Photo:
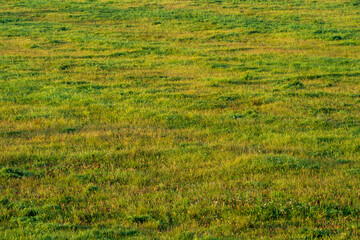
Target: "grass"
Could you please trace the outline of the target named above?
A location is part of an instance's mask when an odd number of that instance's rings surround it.
[[[358,0],[283,1],[163,0],[143,1],[59,0],[0,0],[0,239],[213,239],[355,239],[360,237],[359,215],[360,133],[360,35],[358,29],[360,4]]]

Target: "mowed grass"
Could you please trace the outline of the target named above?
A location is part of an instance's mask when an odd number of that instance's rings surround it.
[[[279,1],[242,0],[123,0],[94,0],[90,1],[66,0],[0,0],[0,239],[270,239],[355,239],[360,237],[360,15],[360,0]]]

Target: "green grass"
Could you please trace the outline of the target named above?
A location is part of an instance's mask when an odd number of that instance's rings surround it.
[[[356,239],[360,237],[359,215],[360,211],[360,44],[359,21],[360,2],[356,0],[283,1],[237,0],[152,0],[111,1],[103,0],[0,0],[0,239],[272,239]]]

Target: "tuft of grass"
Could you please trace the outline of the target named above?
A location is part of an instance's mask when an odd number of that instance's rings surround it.
[[[23,171],[16,169],[8,167],[7,167],[0,169],[0,176],[8,178],[21,178],[26,177],[34,175],[33,174],[29,172]]]
[[[132,222],[142,224],[151,220],[152,218],[151,216],[147,215],[136,215],[134,216],[133,216],[130,218]]]

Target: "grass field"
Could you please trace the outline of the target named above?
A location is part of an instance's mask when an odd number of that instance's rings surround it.
[[[0,239],[224,239],[356,239],[360,236],[360,0],[288,0],[89,0],[0,0]]]

